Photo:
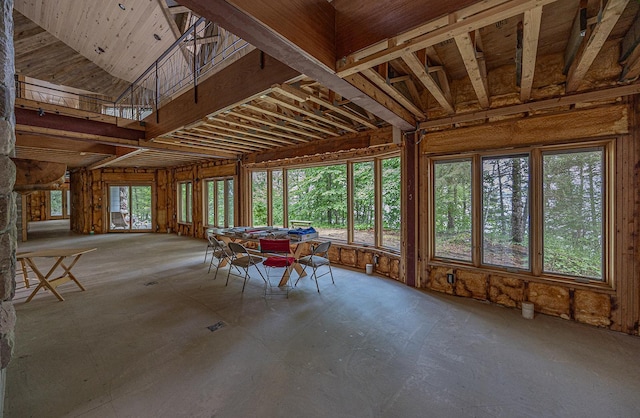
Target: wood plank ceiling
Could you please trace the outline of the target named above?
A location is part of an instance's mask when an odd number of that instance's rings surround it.
[[[490,0],[475,3],[453,13],[422,24],[349,54],[337,61],[335,73],[417,128],[430,129],[442,125],[450,126],[464,120],[485,119],[488,111],[505,114],[520,105],[533,104],[550,98],[569,97],[585,91],[603,91],[599,98],[615,97],[620,91],[613,88],[633,84],[640,73],[639,35],[635,35],[639,2],[624,0],[522,0],[516,1]],[[175,131],[153,138],[152,142],[191,152],[204,151],[238,156],[325,139],[389,125],[384,119],[306,76],[301,76],[288,83],[275,85],[260,94],[235,103]],[[115,162],[113,166],[132,164],[145,157],[146,151]],[[131,77],[146,68],[141,62],[136,73],[131,64],[117,71],[124,77]],[[116,66],[132,59],[102,63],[103,53],[91,58],[113,71]],[[159,24],[148,22],[138,26],[146,28],[143,37],[156,30],[170,30]],[[66,37],[49,19],[53,33]],[[55,9],[68,9],[68,2],[59,2]],[[101,28],[102,36],[114,37],[111,31]],[[157,11],[151,19],[166,23]],[[85,41],[82,47],[92,49],[95,45]],[[77,11],[65,16],[79,16]]]

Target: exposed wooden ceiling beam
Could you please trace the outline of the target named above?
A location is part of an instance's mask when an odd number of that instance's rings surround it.
[[[225,123],[230,124],[234,126],[244,128],[249,131],[255,131],[264,133],[269,138],[284,138],[296,142],[306,142],[310,141],[306,137],[298,135],[292,135],[287,133],[274,131],[268,126],[261,125],[257,126],[240,121],[236,119],[233,119],[229,116],[223,117],[219,115],[215,120],[221,121]]]
[[[65,139],[54,137],[29,134],[18,132],[16,134],[16,146],[38,149],[44,149],[70,151],[81,153],[106,154],[107,155],[116,154],[116,146],[111,145],[107,145],[77,140]]]
[[[297,139],[293,140],[269,134],[260,133],[258,130],[253,130],[242,124],[223,119],[208,120],[210,121],[205,126],[214,128],[258,139],[259,140],[265,140],[264,144],[279,144],[288,145],[300,142],[304,142]]]
[[[86,168],[89,170],[93,170],[109,166],[116,163],[124,160],[147,151],[147,149],[134,149],[136,150],[131,150],[120,155],[113,155],[106,158],[100,161],[90,165]]]
[[[362,75],[369,79],[372,83],[385,92],[389,96],[410,112],[416,117],[420,119],[425,119],[425,114],[419,107],[400,92],[393,86],[389,84],[383,76],[377,71],[371,68],[362,71]]]
[[[285,125],[285,120],[281,124],[272,122],[263,118],[254,117],[254,116],[239,112],[235,111],[229,111],[228,114],[229,115],[252,122],[272,127],[276,129],[285,131],[297,134],[306,137],[317,139],[321,139],[323,137],[313,132],[307,131],[289,126]]]
[[[542,16],[542,6],[524,12],[522,40],[523,44],[522,61],[520,87],[520,99],[523,103],[530,99],[534,76],[538,45]]]
[[[140,141],[142,146],[146,148],[158,150],[175,151],[188,155],[198,156],[206,158],[236,158],[237,154],[226,151],[219,151],[204,147],[184,146],[179,146],[152,141]]]
[[[602,12],[602,19],[595,25],[589,38],[584,47],[579,53],[569,69],[567,77],[566,90],[568,92],[576,91],[588,70],[603,46],[625,8],[629,0],[609,0]]]
[[[320,98],[309,93],[286,84],[281,84],[273,88],[281,94],[285,95],[290,94],[295,100],[306,101],[310,101],[355,121],[371,129],[378,129],[378,127],[365,118],[350,111],[345,110],[324,99]]]
[[[485,110],[426,121],[419,124],[419,129],[427,129],[441,126],[452,125],[480,120],[486,120],[493,118],[555,108],[563,106],[567,106],[582,102],[586,103],[607,100],[614,98],[640,94],[640,83],[637,83],[628,85],[602,90],[566,95],[561,97],[534,102],[530,102],[517,105]]]
[[[252,147],[257,148],[267,149],[273,146],[273,142],[254,137],[250,135],[246,135],[243,131],[226,128],[222,126],[208,124],[198,128],[197,130],[215,135],[221,137],[235,138],[235,141],[230,140],[230,142],[235,143],[245,144]]]
[[[587,0],[580,0],[579,6],[575,16],[569,38],[565,49],[563,74],[567,74],[584,39],[587,29]]]
[[[401,129],[413,129],[413,121],[404,119],[403,116],[384,106],[368,94],[335,74],[335,10],[329,2],[313,0],[302,0],[294,2],[283,0],[272,0],[266,8],[263,3],[250,0],[181,0],[181,3],[200,15],[218,23],[224,28],[241,37],[264,52],[313,79],[389,123]]]
[[[326,134],[330,136],[341,136],[333,130],[326,128],[313,124],[301,119],[301,120],[291,117],[282,113],[274,112],[252,104],[243,104],[244,108],[267,115],[274,117],[280,120],[283,120],[294,125],[298,126],[318,132]]]
[[[444,108],[447,113],[454,113],[455,111],[451,101],[451,97],[447,98],[444,92],[432,77],[426,70],[424,63],[422,63],[414,53],[402,55],[402,60],[406,63],[409,68],[423,85],[433,96],[438,103]]]
[[[311,119],[313,119],[325,124],[331,125],[348,132],[356,132],[356,129],[344,123],[329,119],[323,116],[294,105],[276,97],[268,96],[263,99],[266,101],[274,103],[281,107],[289,109],[295,112],[306,116]]]
[[[475,41],[479,35],[477,32],[460,34],[454,37],[465,66],[472,85],[477,95],[480,106],[487,109],[490,105],[489,100],[489,92],[487,82],[486,69],[485,62],[482,51],[477,50]]]
[[[460,15],[467,15],[464,10],[450,14],[428,24],[427,29],[411,30],[397,36],[386,41],[386,48],[376,48],[373,53],[365,56],[361,53],[356,61],[350,56],[338,61],[338,75],[342,77],[357,73],[363,70],[401,57],[409,52],[414,52],[453,38],[459,35],[464,35],[496,22],[519,15],[530,9],[543,6],[559,0],[520,0],[518,1],[501,2],[493,7],[494,2],[480,2],[482,7],[489,7],[481,10],[474,8],[473,14],[461,19]]]
[[[381,105],[392,110],[395,114],[400,115],[405,122],[411,124],[415,127],[415,118],[413,114],[399,104],[387,94],[366,78],[359,74],[354,74],[344,78],[345,80],[364,92],[370,97],[377,101]],[[393,125],[399,128],[399,125]],[[407,128],[400,128],[402,129],[409,129]],[[358,104],[355,100],[354,103]]]
[[[251,152],[256,150],[256,148],[252,146],[238,144],[233,138],[226,138],[209,134],[187,132],[183,132],[178,134],[172,134],[171,137],[161,137],[162,141],[154,140],[157,142],[171,143],[176,145],[185,144],[202,147],[213,150],[220,150],[241,153]]]

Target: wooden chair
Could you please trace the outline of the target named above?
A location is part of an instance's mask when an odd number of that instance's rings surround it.
[[[313,271],[312,276],[316,283],[317,291],[320,292],[318,284],[318,277],[321,277],[327,274],[331,274],[332,283],[335,284],[329,259],[328,258],[328,251],[331,245],[331,241],[321,243],[317,246],[311,248],[311,254],[301,258],[297,261],[304,266],[303,273],[307,267],[311,267]],[[317,273],[318,268],[323,266],[328,266],[328,271],[319,275]],[[295,284],[296,286],[301,277],[296,280]]]
[[[260,251],[264,254],[269,254],[262,263],[265,267],[267,274],[267,286],[265,289],[265,296],[267,291],[272,289],[269,272],[273,268],[283,268],[288,269],[283,274],[290,274],[291,270],[291,267],[296,261],[295,257],[290,256],[290,239],[260,239]],[[287,297],[290,289],[290,285],[286,285],[286,293]]]
[[[267,285],[267,281],[264,276],[259,270],[258,265],[263,261],[263,257],[253,255],[248,252],[245,247],[238,243],[230,242],[228,245],[229,250],[231,251],[230,266],[236,266],[234,267],[242,268],[245,272],[242,290],[243,293],[249,277],[249,269],[251,266],[255,266],[258,272],[265,283],[265,287]],[[228,285],[231,268],[230,268],[227,275],[227,280],[225,286]]]

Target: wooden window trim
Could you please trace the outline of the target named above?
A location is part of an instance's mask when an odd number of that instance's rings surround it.
[[[427,169],[426,180],[427,228],[429,232],[426,238],[427,247],[424,251],[427,258],[426,266],[457,266],[461,268],[521,278],[532,281],[543,282],[550,282],[580,287],[610,291],[615,289],[614,265],[615,219],[615,167],[616,143],[620,138],[606,138],[590,141],[584,141],[572,143],[531,146],[506,150],[486,150],[453,155],[425,156]],[[543,244],[542,229],[543,225],[542,178],[542,158],[544,153],[603,148],[603,212],[602,216],[603,240],[602,280],[590,279],[566,275],[543,272]],[[522,154],[529,153],[530,197],[530,270],[518,269],[482,264],[481,243],[482,225],[481,220],[482,158],[487,156],[496,157]],[[435,220],[435,163],[441,161],[463,161],[470,159],[472,163],[472,262],[435,257],[435,231],[433,227]]]

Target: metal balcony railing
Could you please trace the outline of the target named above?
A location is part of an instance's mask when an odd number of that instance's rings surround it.
[[[243,51],[248,51],[253,48],[245,41],[204,18],[200,18],[128,88],[114,101],[104,99],[100,97],[80,94],[52,87],[45,84],[39,85],[16,80],[16,96],[40,102],[89,111],[138,121],[142,120],[181,93],[191,88],[197,88],[198,83],[216,71]]]
[[[207,76],[211,74],[223,63],[247,48],[250,44],[206,19],[200,18],[157,60],[124,92],[116,99],[114,108],[108,113],[118,117],[136,120],[142,120],[181,93],[191,88],[197,88],[198,83]]]

